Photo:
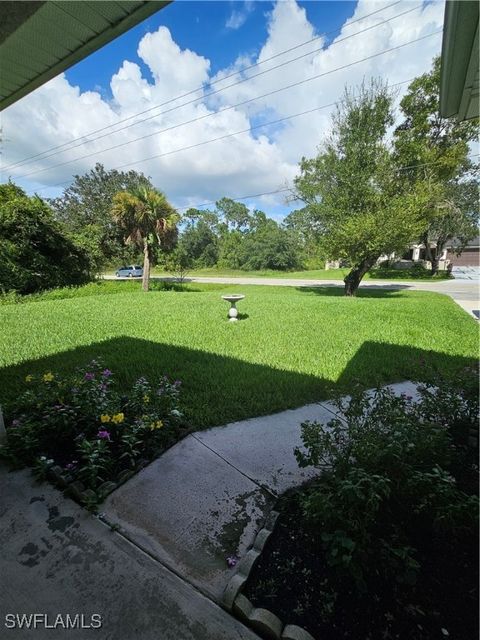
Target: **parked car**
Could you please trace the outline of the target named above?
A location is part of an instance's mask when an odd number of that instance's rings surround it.
[[[116,272],[116,277],[143,277],[143,267],[136,265],[132,265],[128,266],[123,266],[119,268]]]

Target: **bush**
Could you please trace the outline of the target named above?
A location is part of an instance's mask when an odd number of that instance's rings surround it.
[[[2,293],[13,291],[25,294],[59,286],[83,284],[91,279],[91,267],[86,252],[73,243],[66,235],[60,225],[54,221],[52,213],[47,204],[37,196],[29,197],[18,187],[11,183],[0,185],[0,262],[2,266],[0,274],[0,289]]]
[[[478,395],[472,378],[466,383],[467,376],[463,380],[438,387],[420,386],[418,402],[403,394],[398,398],[388,389],[378,390],[372,395],[355,393],[350,400],[337,403],[344,419],[337,418],[324,425],[310,421],[302,424],[302,438],[305,449],[294,451],[300,466],[313,466],[325,472],[301,497],[303,513],[309,526],[322,531],[320,543],[329,564],[345,576],[352,578],[360,591],[365,591],[371,579],[413,584],[421,567],[421,557],[429,544],[447,548],[463,541],[475,532],[478,520],[477,485],[478,481]],[[472,429],[477,433],[477,437],[472,439]]]
[[[40,473],[50,466],[58,465],[74,479],[78,479],[95,492],[104,481],[115,479],[122,470],[135,468],[140,459],[151,459],[178,438],[182,417],[178,407],[180,381],[170,382],[165,376],[155,386],[144,378],[138,379],[127,396],[120,396],[114,389],[112,373],[96,360],[86,368],[78,370],[74,376],[64,378],[47,371],[41,378],[26,377],[27,389],[10,410],[10,418],[7,422],[7,443],[1,449],[3,456],[15,466],[32,466]]]

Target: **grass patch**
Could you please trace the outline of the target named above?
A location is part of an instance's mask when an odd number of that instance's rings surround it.
[[[299,288],[201,284],[187,285],[183,292],[163,291],[142,292],[138,282],[98,282],[71,292],[47,292],[29,302],[0,306],[0,319],[3,329],[0,344],[0,403],[7,405],[23,391],[25,376],[51,370],[67,374],[98,356],[116,373],[120,387],[126,389],[142,374],[153,380],[165,374],[183,381],[182,402],[187,418],[196,429],[285,409],[329,397],[335,392],[347,391],[355,381],[366,387],[406,379],[425,380],[435,378],[438,372],[452,371],[475,361],[478,348],[478,329],[475,322],[447,297],[435,293],[362,290],[357,298],[345,299],[340,289],[326,287],[307,290]],[[237,323],[226,322],[227,304],[219,297],[225,292],[244,293],[247,297],[237,306],[244,319]]]
[[[246,271],[230,269],[216,268],[205,268],[203,269],[195,269],[188,272],[188,276],[193,277],[223,277],[256,278],[261,277],[295,279],[330,280],[343,280],[350,270],[347,268],[324,270],[326,269],[295,271],[261,270],[257,271]],[[433,277],[418,269],[406,269],[402,270],[390,268],[374,269],[363,278],[369,280],[385,279],[425,281],[434,281],[448,279],[451,278],[447,272],[440,272]],[[153,275],[158,276],[167,277],[172,275],[159,269],[154,269]],[[114,271],[109,271],[109,275],[113,275]]]

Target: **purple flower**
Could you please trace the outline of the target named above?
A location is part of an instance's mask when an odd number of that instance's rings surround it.
[[[102,376],[106,378],[110,377],[112,374],[112,372],[107,368],[102,372]]]
[[[175,380],[173,384],[177,387],[181,385],[183,383],[179,380]]]
[[[77,467],[78,461],[76,460],[72,460],[71,462],[65,465],[65,469],[68,470],[73,470]]]
[[[237,563],[237,558],[234,556],[230,556],[226,559],[228,567],[233,568]]]
[[[110,441],[110,435],[109,431],[105,430],[99,430],[97,434],[97,437],[102,439],[106,439]]]
[[[11,424],[12,427],[16,427],[20,425],[20,420],[16,419],[14,419]]]
[[[84,379],[87,380],[93,380],[95,378],[95,374],[91,372],[87,372],[86,374],[85,372]]]

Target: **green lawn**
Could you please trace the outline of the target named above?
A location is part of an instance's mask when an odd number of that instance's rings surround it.
[[[329,397],[336,391],[348,391],[356,381],[364,387],[406,379],[434,379],[440,372],[449,373],[474,362],[477,356],[478,326],[452,300],[439,294],[418,292],[362,290],[358,298],[344,298],[339,289],[190,284],[184,292],[162,291],[141,292],[139,282],[98,282],[81,289],[47,293],[20,304],[0,305],[1,334],[0,345],[0,402],[7,404],[24,390],[24,375],[49,371],[67,371],[100,356],[122,386],[142,375],[153,378],[165,373],[184,382],[182,399],[188,419],[197,428],[276,411]],[[226,322],[227,304],[219,297],[225,292],[243,292],[247,298],[238,305],[243,320],[236,323]]]
[[[246,271],[222,268],[205,268],[201,269],[193,269],[187,272],[187,277],[223,277],[256,278],[260,277],[313,280],[343,280],[350,270],[346,268],[325,270],[326,269],[295,271],[261,270],[257,271]],[[364,279],[369,280],[385,279],[425,281],[440,280],[446,279],[449,276],[444,272],[439,272],[436,276],[432,277],[428,275],[419,275],[408,270],[392,269],[380,269],[367,273]],[[160,277],[170,277],[173,275],[159,269],[153,269],[152,275]],[[105,275],[113,275],[116,271],[113,269],[108,269]]]
[[[350,270],[346,268],[324,270],[326,269],[295,271],[290,272],[274,270],[248,271],[244,271],[232,269],[216,268],[206,268],[202,269],[194,269],[188,272],[188,276],[207,277],[231,277],[256,278],[260,277],[315,280],[343,280]],[[391,269],[378,269],[366,274],[365,280],[387,279],[425,281],[431,281],[432,277],[428,275],[413,273],[409,270]],[[154,269],[153,274],[159,276],[167,276],[171,275],[159,269]],[[436,280],[448,278],[446,272],[439,272],[433,279]],[[114,270],[108,273],[113,274]]]

